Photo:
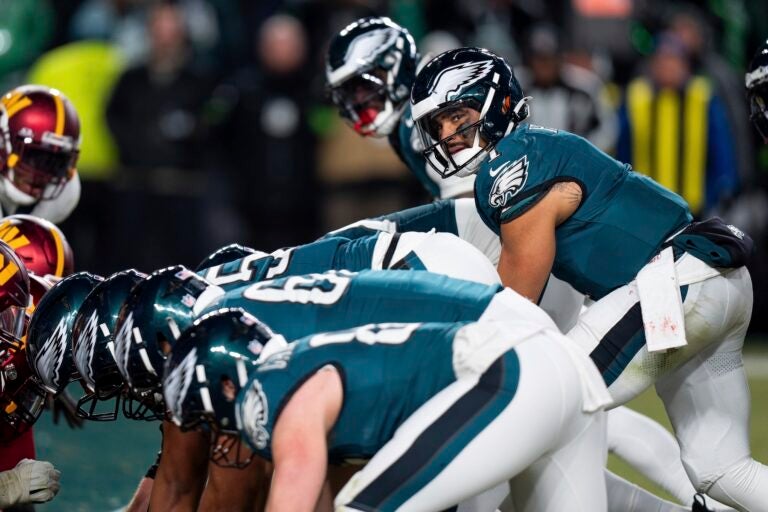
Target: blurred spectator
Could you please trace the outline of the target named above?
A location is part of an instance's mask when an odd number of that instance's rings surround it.
[[[116,251],[118,258],[126,258],[121,267],[132,265],[148,270],[164,264],[177,263],[195,264],[209,248],[206,244],[211,233],[206,227],[205,197],[209,190],[204,163],[208,155],[203,107],[210,95],[211,81],[192,68],[186,28],[181,10],[175,4],[158,4],[149,10],[148,25],[150,53],[146,62],[126,70],[118,80],[107,108],[107,120],[114,137],[124,171],[120,178],[126,188],[123,204],[116,204],[118,243],[129,244],[121,251]],[[134,240],[143,240],[142,250],[136,251]]]
[[[617,153],[618,159],[632,164],[635,170],[649,175],[665,187],[682,195],[689,204],[694,216],[710,213],[736,194],[739,182],[730,125],[721,102],[707,78],[692,74],[691,63],[685,47],[675,35],[666,32],[659,38],[656,49],[650,60],[649,76],[636,78],[628,86],[624,103],[619,111],[620,131]]]
[[[0,90],[4,91],[20,84],[24,80],[19,76],[12,76],[12,72],[21,72],[34,61],[47,45],[53,33],[53,12],[48,0],[0,0]]]
[[[147,30],[147,12],[154,4],[169,3],[176,5],[184,20],[188,42],[196,57],[195,66],[208,68],[217,68],[216,58],[223,60],[228,56],[217,54],[222,31],[219,26],[218,14],[211,0],[86,0],[74,14],[70,23],[70,34],[73,39],[96,39],[110,41],[118,47],[130,65],[145,60],[151,50]],[[228,0],[215,1],[222,14],[228,14]],[[235,24],[227,32],[236,37],[240,32],[239,27]]]
[[[308,124],[307,115],[311,99],[307,89],[311,76],[307,62],[308,49],[306,33],[302,24],[292,16],[278,14],[266,19],[254,37],[254,64],[242,68],[217,89],[214,103],[224,110],[220,133],[221,144],[230,172],[238,211],[247,224],[247,237],[243,242],[255,245],[259,250],[273,250],[278,247],[306,243],[318,234],[317,208],[320,197],[315,181],[316,140]]]
[[[566,130],[584,137],[604,151],[613,151],[616,142],[617,130],[615,115],[605,96],[603,84],[597,75],[583,68],[564,63],[560,43],[556,29],[552,26],[540,24],[533,28],[528,38],[525,53],[526,68],[520,70],[519,76],[525,94],[533,97],[530,122],[547,127]]]
[[[148,51],[148,45],[145,19],[147,6],[151,0],[85,0],[74,13],[70,21],[69,33],[72,40],[95,39],[112,42],[121,52],[128,63],[135,63],[145,57]]]
[[[161,166],[186,169],[199,167],[201,159],[202,139],[200,113],[210,91],[210,81],[192,69],[186,31],[181,12],[175,5],[157,5],[151,10],[148,22],[151,52],[146,62],[126,70],[118,80],[107,108],[107,118],[118,147],[121,163],[130,167],[152,167]]]
[[[687,7],[682,9],[678,7],[670,22],[670,29],[681,41],[690,55],[694,72],[709,78],[718,97],[722,99],[733,135],[733,140],[738,141],[735,147],[740,179],[743,183],[749,182],[753,164],[752,160],[754,148],[752,147],[745,98],[743,92],[743,80],[741,75],[737,74],[725,59],[714,50],[714,32],[703,14],[693,7]]]

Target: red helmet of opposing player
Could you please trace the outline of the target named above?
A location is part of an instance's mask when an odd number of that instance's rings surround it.
[[[22,337],[24,332],[26,319],[26,310],[30,303],[30,284],[28,274],[21,260],[6,242],[0,242],[0,361],[4,361],[9,355],[21,348],[23,344]]]
[[[62,278],[72,273],[74,269],[74,261],[72,249],[60,229],[50,222],[34,216],[18,214],[0,219],[0,239],[9,245],[21,259],[28,272],[41,276],[52,276],[56,278]]]
[[[5,350],[5,357],[0,359],[0,444],[8,443],[29,429],[39,416],[45,402],[46,392],[33,377],[33,373],[27,361],[26,346],[22,338],[12,345],[3,343]],[[31,300],[27,310],[27,318],[31,315],[37,302],[50,288],[52,284],[43,278],[30,274],[29,279]],[[9,321],[13,315],[8,315]]]
[[[57,90],[43,86],[27,85],[12,90],[0,98],[0,189],[11,202],[20,205],[29,205],[41,199],[52,199],[58,196],[69,178],[74,175],[80,146],[80,125],[77,113],[71,102]]]

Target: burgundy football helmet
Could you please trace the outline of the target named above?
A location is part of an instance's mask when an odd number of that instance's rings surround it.
[[[26,310],[30,303],[30,286],[28,274],[21,260],[5,242],[0,241],[0,362],[4,361],[10,355],[21,348],[23,344],[22,338],[26,324]]]
[[[56,278],[62,278],[72,273],[74,269],[74,262],[73,251],[60,229],[50,222],[41,218],[30,215],[17,214],[0,219],[0,239],[8,244],[20,258],[29,272],[42,277],[48,276]]]
[[[75,173],[80,144],[80,125],[77,113],[71,102],[57,90],[48,87],[33,85],[25,85],[12,90],[0,98],[0,188],[12,202],[22,205],[30,205],[41,199],[54,199],[60,194],[65,184]]]
[[[39,416],[45,403],[46,392],[36,381],[27,360],[26,346],[22,339],[19,345],[13,346],[0,361],[0,444],[5,444],[11,441],[29,429]],[[42,277],[29,274],[30,294],[31,298],[27,311],[27,320],[33,311],[38,300],[51,288],[51,283]]]

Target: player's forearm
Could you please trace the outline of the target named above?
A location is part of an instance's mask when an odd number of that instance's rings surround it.
[[[544,255],[535,256],[528,258],[525,265],[520,263],[521,258],[502,248],[497,269],[503,286],[511,288],[533,302],[538,303],[550,272],[551,260]]]
[[[149,510],[176,512],[196,511],[205,483],[205,479],[191,479],[175,478],[170,474],[170,470],[166,468],[161,464],[153,486],[149,502]]]
[[[281,468],[276,464],[266,508],[267,512],[313,512],[318,504],[325,481],[325,468],[319,464],[309,462],[305,464],[289,464]]]

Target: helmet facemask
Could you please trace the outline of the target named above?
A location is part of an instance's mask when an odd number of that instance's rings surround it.
[[[6,143],[7,156],[3,164],[1,172],[7,181],[5,188],[11,199],[20,204],[28,205],[40,200],[51,200],[58,197],[74,171],[79,154],[75,142],[64,136],[59,136],[46,132],[40,142],[27,137],[6,133],[6,137],[14,137]]]
[[[326,81],[330,97],[344,119],[362,136],[385,137],[393,133],[406,107],[418,60],[418,54],[414,39],[407,30],[386,17],[360,18],[343,29],[331,40],[326,58]]]
[[[0,443],[6,443],[16,438],[28,430],[39,417],[45,405],[47,394],[45,390],[37,383],[27,362],[25,346],[17,350],[0,362]]]
[[[358,133],[364,136],[385,137],[392,133],[400,118],[406,105],[408,97],[407,91],[395,90],[395,78],[401,57],[397,56],[397,52],[391,52],[395,65],[388,70],[381,67],[376,67],[364,72],[354,75],[337,85],[330,87],[330,96],[332,101],[338,109],[343,119]]]
[[[470,99],[456,102],[442,108],[437,109],[417,121],[419,134],[425,149],[423,153],[429,164],[443,179],[455,174],[461,177],[467,176],[474,173],[487,154],[484,148],[487,144],[481,137],[481,129],[483,121],[483,114],[475,121],[460,119],[470,117],[472,112],[479,113],[480,107],[475,100]],[[458,117],[457,121],[460,123],[456,131],[440,139],[439,120],[446,117]],[[453,149],[456,145],[464,147],[457,151]]]

